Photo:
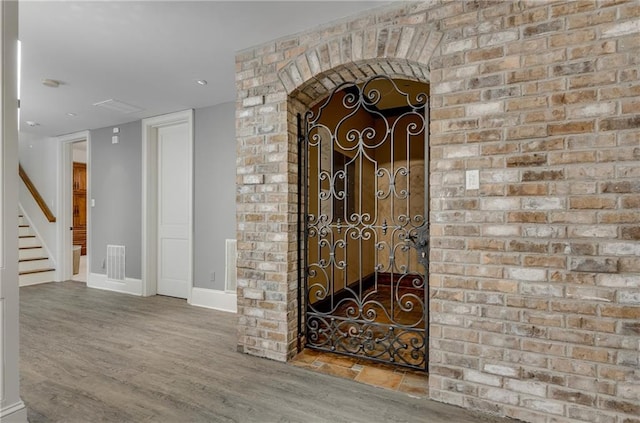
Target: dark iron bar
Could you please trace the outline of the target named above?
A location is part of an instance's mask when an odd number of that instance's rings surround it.
[[[430,131],[430,97],[427,97],[424,111],[427,128],[425,131],[425,150],[424,169],[425,191],[425,201],[426,227],[424,232],[426,235],[428,248],[428,239],[430,239],[430,193],[429,174],[430,170],[429,166],[430,150],[430,143],[429,139]],[[426,254],[427,256],[423,258],[423,264],[425,268],[425,282],[424,301],[426,305],[429,301],[429,291],[430,287],[429,274],[429,249],[427,248],[420,254]],[[425,336],[428,343],[430,334],[429,329],[429,321],[430,317],[429,312],[429,308],[427,305],[425,318],[426,319]],[[428,358],[428,348],[427,350],[427,360]]]
[[[303,240],[302,233],[303,224],[302,203],[302,151],[305,138],[302,132],[302,118],[300,113],[297,113],[297,120],[298,154],[298,178],[297,182],[298,196],[297,204],[298,216],[297,246],[298,250],[297,263],[297,278],[298,282],[297,291],[297,308],[298,315],[297,324],[298,328],[297,349],[298,353],[302,351],[303,325],[303,306],[301,301],[302,297],[302,291],[304,287],[302,278],[303,274],[302,259],[302,244]]]

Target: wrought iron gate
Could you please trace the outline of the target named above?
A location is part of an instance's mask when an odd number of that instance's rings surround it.
[[[428,102],[427,85],[420,84],[421,91],[416,92],[414,83],[376,76],[362,83],[346,83],[338,87],[323,101],[298,118],[299,134],[299,275],[299,332],[307,347],[425,370],[427,364],[428,312],[428,157]]]

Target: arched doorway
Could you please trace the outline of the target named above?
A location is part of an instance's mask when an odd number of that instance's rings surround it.
[[[299,332],[307,347],[425,370],[428,363],[428,112],[429,86],[424,83],[378,75],[363,80],[343,83],[299,117],[299,263],[300,295]]]

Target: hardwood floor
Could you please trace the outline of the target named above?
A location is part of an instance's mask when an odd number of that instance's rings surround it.
[[[473,414],[457,408],[327,375],[311,372],[305,369],[235,352],[235,315],[190,306],[183,300],[159,296],[144,298],[91,289],[79,282],[63,282],[20,288],[21,362],[21,395],[28,408],[29,422],[368,422],[447,422],[504,421]]]

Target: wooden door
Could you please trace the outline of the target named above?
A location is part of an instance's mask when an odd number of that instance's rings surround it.
[[[74,165],[73,178],[73,188],[74,192],[82,193],[86,193],[86,164],[82,163],[74,162],[73,167]]]
[[[86,181],[86,164],[75,162],[73,164],[73,245],[82,245],[81,254],[86,256],[86,210],[87,212],[86,190],[87,186]]]

